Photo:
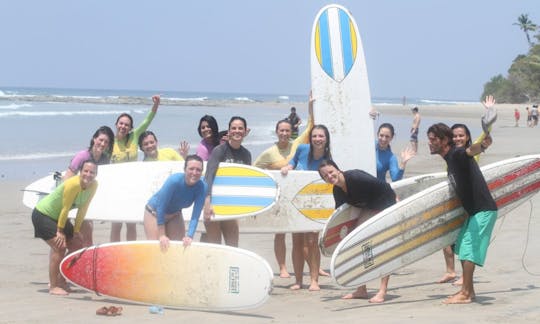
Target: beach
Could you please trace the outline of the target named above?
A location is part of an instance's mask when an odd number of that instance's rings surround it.
[[[459,289],[451,284],[437,284],[445,269],[442,252],[438,252],[424,259],[396,271],[391,277],[386,303],[372,305],[366,300],[343,300],[339,298],[351,289],[339,288],[330,277],[320,277],[322,291],[310,292],[306,289],[292,291],[287,288],[294,280],[274,277],[274,288],[268,301],[257,309],[230,312],[210,312],[170,309],[166,308],[162,315],[150,314],[148,306],[116,300],[79,289],[65,298],[48,295],[48,259],[49,249],[42,240],[34,238],[29,209],[22,204],[22,189],[32,181],[25,179],[12,179],[8,176],[0,179],[1,194],[0,247],[2,258],[0,270],[0,285],[1,323],[101,323],[107,319],[95,314],[97,308],[112,305],[123,307],[122,315],[114,318],[115,323],[136,323],[155,320],[165,323],[200,321],[206,323],[353,323],[367,320],[382,323],[414,323],[498,322],[537,323],[540,316],[540,238],[534,230],[540,226],[540,195],[536,195],[530,200],[499,219],[496,223],[485,266],[476,268],[475,277],[476,301],[466,305],[446,305],[441,302]],[[540,128],[529,128],[525,126],[524,106],[510,105],[497,105],[499,117],[492,131],[494,143],[481,157],[480,164],[484,165],[516,156],[540,153]],[[451,105],[419,106],[422,122],[420,127],[418,155],[407,164],[405,177],[445,170],[445,164],[440,156],[430,156],[426,140],[426,131],[432,122],[463,123],[471,126],[473,138],[479,135],[480,120],[484,107],[478,105]],[[253,251],[266,259],[277,275],[278,271],[273,252],[273,235],[241,234],[240,247]],[[375,106],[380,113],[376,124],[389,120],[412,120],[411,108],[397,105]],[[397,137],[392,146],[396,156],[408,142],[408,122],[396,125]],[[94,243],[108,243],[110,223],[95,224]],[[514,107],[522,111],[520,127],[514,127]],[[286,114],[289,102],[272,105],[282,115]],[[290,235],[287,235],[288,249],[288,269],[292,272]],[[374,294],[379,284],[378,280],[368,283],[368,293]],[[305,103],[298,103],[300,115],[305,116]],[[322,257],[322,267],[328,270],[329,258]],[[138,226],[138,235],[141,240],[144,236],[143,227]],[[308,282],[306,265],[304,283]],[[461,267],[456,263],[456,269],[461,274]]]

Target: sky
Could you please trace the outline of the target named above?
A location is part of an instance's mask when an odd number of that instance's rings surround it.
[[[0,87],[35,87],[155,90],[307,95],[310,87],[310,41],[313,21],[321,7],[332,2],[313,0],[182,0],[48,0],[0,0],[0,50]],[[536,0],[353,0],[337,2],[350,10],[358,25],[363,43],[372,97],[408,97],[453,100],[479,100],[484,84],[497,74],[505,75],[516,55],[527,53],[528,47],[525,34],[514,24],[520,14],[527,14],[534,23],[540,25],[540,3]]]

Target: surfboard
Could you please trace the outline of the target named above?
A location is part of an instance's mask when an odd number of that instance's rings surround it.
[[[319,246],[323,255],[331,257],[339,242],[355,229],[359,225],[376,214],[376,211],[354,207],[347,204],[344,204],[334,211],[326,222],[319,238]],[[446,176],[446,172],[440,172],[407,178],[394,182],[390,184],[399,199],[404,199],[410,196],[445,180]]]
[[[256,216],[239,219],[239,229],[241,233],[275,233],[298,232],[317,231],[321,230],[324,224],[333,211],[334,203],[332,192],[332,186],[324,182],[316,171],[290,171],[287,176],[281,175],[280,171],[268,171],[276,180],[280,188],[280,197],[276,205],[267,211]]]
[[[161,252],[159,241],[137,241],[112,243],[94,246],[76,251],[64,258],[60,265],[61,274],[68,280],[78,286],[98,294],[133,302],[167,307],[206,310],[238,310],[258,307],[267,300],[272,289],[273,273],[267,261],[250,251],[221,245],[198,243],[193,243],[188,247],[184,247],[182,242],[172,242],[167,252]]]
[[[331,150],[333,158],[342,170],[361,169],[375,176],[376,169],[376,160],[374,146],[375,142],[373,120],[368,116],[372,106],[366,64],[359,30],[354,18],[347,9],[340,5],[332,4],[324,7],[317,14],[312,27],[310,61],[311,59],[311,83],[312,95],[315,100],[313,109],[315,123],[324,125],[329,129],[331,142],[334,148],[340,148]]]
[[[376,215],[355,229],[339,243],[334,252],[330,264],[331,273],[340,286],[357,286],[388,274],[402,267],[425,257],[455,242],[465,217],[465,213],[451,186],[445,181],[401,201]],[[498,206],[498,217],[502,216],[529,199],[540,190],[540,155],[531,155],[505,160],[485,166],[481,168],[489,188]]]
[[[170,161],[157,161],[153,162],[134,162],[99,166],[97,180],[99,184],[98,189],[87,211],[86,219],[126,222],[142,222],[144,208],[150,197],[161,188],[168,176],[174,173],[183,172],[184,162]],[[214,220],[234,219],[256,215],[270,209],[276,202],[279,196],[279,188],[271,174],[264,170],[247,165],[224,163],[220,163],[214,182],[212,200],[215,216]],[[47,176],[31,184],[24,189],[23,203],[32,209],[40,198],[54,189],[56,185],[52,176]],[[184,218],[189,219],[191,215],[191,208],[183,210]],[[70,217],[76,216],[76,210],[71,210]]]

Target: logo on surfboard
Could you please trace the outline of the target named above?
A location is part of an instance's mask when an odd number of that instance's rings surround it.
[[[356,60],[358,47],[358,32],[355,27],[356,25],[347,11],[337,7],[331,7],[322,12],[319,17],[315,29],[314,41],[315,43],[315,51],[319,64],[328,76],[337,82],[343,81],[347,76],[351,70]]]

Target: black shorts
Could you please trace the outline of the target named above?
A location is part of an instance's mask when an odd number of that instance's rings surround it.
[[[57,232],[57,221],[46,215],[34,208],[32,215],[32,222],[34,226],[34,234],[36,238],[41,238],[46,241],[47,241],[55,237]],[[63,231],[67,239],[71,239],[73,236],[74,230],[73,226],[69,220],[67,220]]]

